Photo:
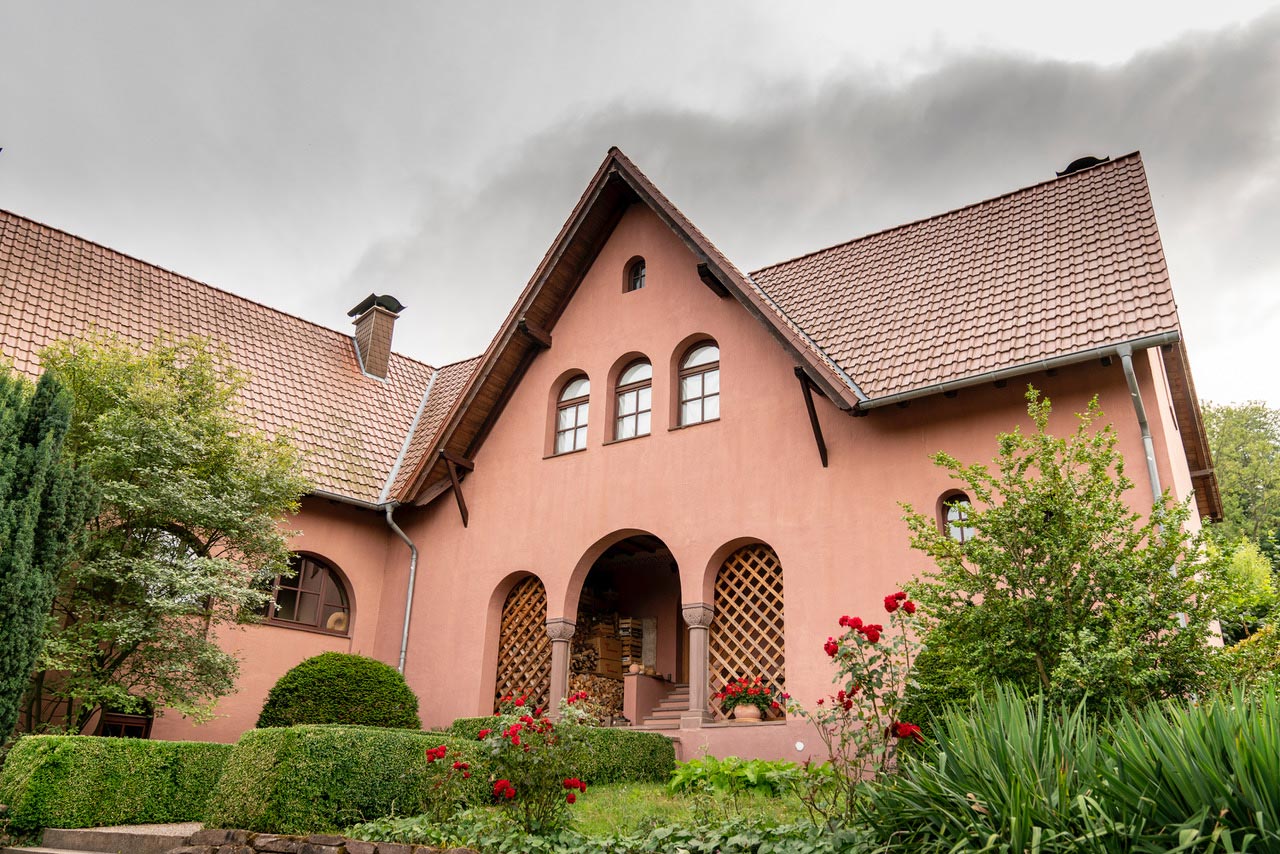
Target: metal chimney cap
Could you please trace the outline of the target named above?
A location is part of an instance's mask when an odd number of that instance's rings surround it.
[[[347,313],[349,317],[361,316],[376,306],[384,309],[394,314],[398,314],[406,308],[398,299],[390,295],[377,295],[372,293]]]

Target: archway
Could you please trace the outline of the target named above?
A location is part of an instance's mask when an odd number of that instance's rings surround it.
[[[712,714],[718,721],[728,718],[713,695],[736,677],[761,678],[778,691],[785,691],[785,666],[783,573],[781,564],[774,550],[766,544],[757,542],[740,548],[728,555],[717,572],[714,584],[714,612],[708,638],[710,705]],[[782,717],[782,712],[766,712],[766,718]]]
[[[509,695],[526,695],[534,706],[546,707],[550,698],[551,650],[546,626],[547,612],[547,594],[541,579],[531,575],[517,581],[505,598],[500,625],[494,696],[495,711],[503,697]]]
[[[687,682],[688,658],[680,611],[681,602],[678,566],[669,548],[658,538],[648,534],[634,534],[608,547],[594,562],[583,581],[578,598],[575,632],[570,646],[568,692],[586,690],[602,720],[617,723],[621,717],[638,724],[664,698]]]

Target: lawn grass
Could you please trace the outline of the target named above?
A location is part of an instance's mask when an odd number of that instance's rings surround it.
[[[602,836],[624,834],[664,824],[682,824],[725,819],[737,815],[745,817],[766,819],[780,823],[798,822],[807,818],[804,808],[795,797],[770,798],[751,794],[739,795],[736,800],[725,794],[680,794],[672,792],[663,784],[620,783],[591,787],[571,809],[574,829],[588,836]]]

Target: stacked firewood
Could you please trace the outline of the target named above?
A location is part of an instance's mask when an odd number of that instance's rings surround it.
[[[577,673],[570,678],[569,689],[571,693],[582,691],[588,692],[589,707],[602,719],[608,716],[621,716],[623,707],[623,681],[587,673]]]
[[[586,636],[575,635],[571,655],[571,672],[577,674],[585,674],[593,672],[597,669],[599,657],[598,652],[593,646],[589,645]]]

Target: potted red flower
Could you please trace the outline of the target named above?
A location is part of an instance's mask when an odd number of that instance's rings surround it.
[[[770,711],[781,711],[782,707],[773,689],[758,676],[753,679],[745,677],[733,679],[720,691],[714,695],[726,713],[731,713],[735,720],[746,721],[759,721]]]

